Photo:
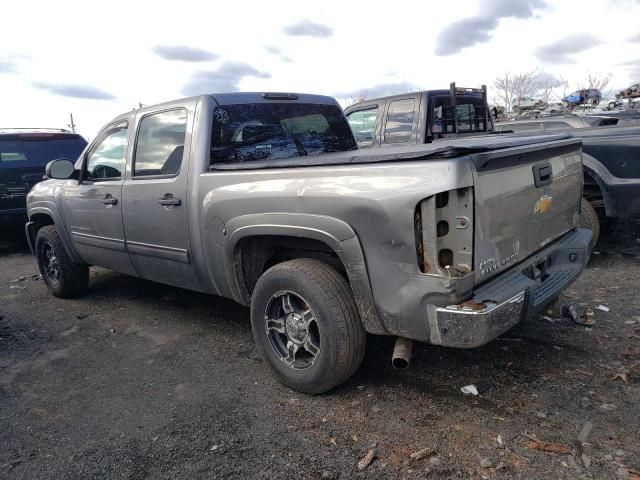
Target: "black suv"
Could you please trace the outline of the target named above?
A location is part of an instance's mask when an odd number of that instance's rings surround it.
[[[43,179],[46,164],[53,159],[65,158],[75,161],[88,143],[80,135],[60,129],[0,129],[0,229],[21,226],[26,222],[26,207],[25,198],[32,186]]]

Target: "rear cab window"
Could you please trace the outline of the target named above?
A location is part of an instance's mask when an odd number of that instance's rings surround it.
[[[448,95],[440,95],[430,98],[430,113],[431,137],[436,138],[443,137],[447,135],[455,133],[454,122],[457,121],[457,133],[476,133],[485,132],[491,130],[491,121],[489,113],[482,97],[478,95],[456,95],[456,101],[457,105],[455,111],[451,105],[451,97]]]
[[[352,150],[357,148],[353,135],[341,109],[335,105],[292,103],[270,103],[261,103],[221,105],[214,110],[212,132],[210,161],[212,165],[273,160]]]
[[[50,160],[65,158],[74,161],[79,157],[87,143],[80,135],[69,133],[26,133],[22,134],[12,134],[0,135],[0,169],[6,169],[32,167],[44,167]]]
[[[351,112],[347,115],[347,119],[351,128],[359,148],[360,147],[367,147],[372,145],[374,141],[376,132],[376,128],[379,110],[378,105],[370,105],[370,106]]]

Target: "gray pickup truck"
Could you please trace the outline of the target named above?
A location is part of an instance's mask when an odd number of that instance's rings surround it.
[[[50,179],[37,184],[29,193],[26,232],[46,284],[52,293],[63,298],[81,293],[88,285],[90,264],[142,278],[230,298],[251,308],[251,323],[258,348],[279,379],[288,386],[307,393],[323,393],[348,379],[362,362],[367,333],[398,336],[398,357],[408,360],[410,339],[444,346],[468,348],[481,346],[545,307],[580,274],[586,264],[591,231],[577,228],[582,183],[581,142],[562,136],[455,139],[437,144],[392,147],[383,151],[359,150],[341,107],[331,97],[273,93],[241,93],[198,96],[128,112],[110,122],[74,163],[63,159],[49,163],[45,173]]]
[[[454,138],[482,135],[506,135],[514,132],[519,136],[547,135],[567,133],[582,141],[584,172],[580,225],[593,231],[592,249],[597,241],[601,227],[599,217],[624,218],[640,215],[640,163],[636,161],[640,153],[640,121],[632,116],[598,116],[580,117],[573,115],[556,116],[511,122],[494,122],[488,108],[486,88],[461,88],[452,83],[449,90],[428,90],[366,100],[350,106],[345,111],[360,148],[387,148],[401,145],[449,142]]]

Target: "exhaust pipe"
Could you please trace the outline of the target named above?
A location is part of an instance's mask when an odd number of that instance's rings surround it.
[[[412,352],[412,340],[402,337],[397,337],[392,356],[392,366],[397,369],[403,369],[408,367],[409,365]]]

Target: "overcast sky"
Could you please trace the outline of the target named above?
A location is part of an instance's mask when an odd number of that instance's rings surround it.
[[[322,2],[285,1],[203,2],[121,1],[95,2],[62,0],[37,2],[24,0],[3,3],[0,33],[0,127],[67,127],[69,112],[73,112],[79,133],[92,138],[109,119],[141,103],[150,104],[196,94],[229,91],[292,91],[333,95],[340,99],[364,92],[370,97],[417,89],[446,88],[452,80],[463,86],[488,85],[490,89],[497,74],[535,69],[566,80],[576,89],[589,73],[613,73],[612,88],[621,88],[640,79],[640,0],[457,0],[453,2],[401,1],[381,3],[326,0]]]

